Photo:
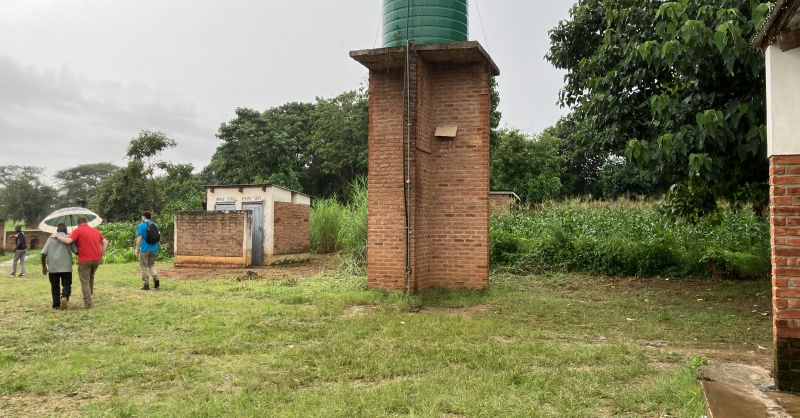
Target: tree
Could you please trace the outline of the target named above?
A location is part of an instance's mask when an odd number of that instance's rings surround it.
[[[664,178],[673,184],[668,198],[680,213],[697,215],[715,209],[717,198],[725,198],[736,204],[747,202],[762,205],[766,203],[768,173],[765,153],[764,62],[757,52],[749,48],[749,41],[763,22],[770,4],[757,1],[725,0],[679,0],[671,2],[655,2],[647,0],[581,0],[570,10],[570,18],[550,31],[551,47],[546,57],[556,67],[567,71],[558,103],[572,107],[572,118],[578,122],[580,144],[599,154],[625,155],[637,163],[645,176]]]
[[[53,210],[53,203],[55,196],[55,190],[44,183],[42,177],[44,169],[39,167],[25,166],[0,166],[0,216],[16,220],[24,220],[29,227],[36,227],[45,216]]]
[[[195,201],[204,197],[204,189],[197,176],[193,174],[194,168],[192,164],[182,164],[162,163],[159,167],[166,173],[159,178],[160,184],[160,188],[166,197],[165,206],[170,206],[177,202],[186,202]]]
[[[125,167],[117,170],[103,180],[95,190],[93,197],[89,202],[88,207],[107,221],[134,221],[140,219],[141,210],[150,204],[150,196],[146,191],[148,187],[148,179],[143,175],[144,169],[142,162],[134,160]]]
[[[110,163],[97,163],[95,164],[85,164],[62,170],[56,173],[54,177],[58,182],[58,197],[56,201],[56,206],[60,208],[65,207],[74,206],[79,199],[90,200],[95,190],[102,181],[120,168],[115,165]]]
[[[308,170],[317,180],[317,190],[324,195],[330,195],[335,192],[343,195],[348,186],[358,177],[366,174],[368,170],[368,133],[369,127],[368,104],[368,93],[362,89],[357,91],[349,91],[331,99],[317,98],[317,102],[311,114],[312,120],[311,140],[308,145],[309,163]]]
[[[164,163],[156,158],[165,150],[174,147],[178,144],[161,132],[154,132],[142,130],[137,137],[131,140],[127,149],[127,158],[136,166],[141,167],[141,175],[147,178],[145,190],[149,197],[149,203],[150,211],[154,213],[158,213],[159,203],[163,198],[163,194],[155,177],[155,169]],[[128,175],[132,175],[135,173],[130,172],[131,164],[128,165]]]
[[[493,150],[499,139],[499,135],[498,130],[502,115],[502,114],[498,109],[500,102],[500,98],[496,77],[492,76],[490,82],[490,152]]]
[[[259,111],[245,108],[236,108],[237,118],[221,125],[217,137],[224,142],[218,147],[209,164],[203,171],[203,176],[208,182],[221,184],[270,183],[301,191],[302,187],[294,170],[298,163],[298,143],[284,132],[275,132]]]
[[[554,199],[558,197],[561,191],[561,183],[559,177],[563,158],[558,155],[559,139],[547,134],[528,135],[517,129],[501,129],[498,133],[498,143],[491,157],[490,176],[492,190],[511,190],[516,192],[524,202],[539,202],[549,199]]]

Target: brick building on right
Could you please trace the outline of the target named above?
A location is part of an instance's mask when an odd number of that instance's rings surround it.
[[[766,61],[767,143],[770,168],[770,198],[772,253],[773,319],[773,331],[775,350],[774,376],[779,390],[800,391],[800,0],[778,0],[752,45],[762,50]]]

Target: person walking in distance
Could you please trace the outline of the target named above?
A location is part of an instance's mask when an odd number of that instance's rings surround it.
[[[18,224],[15,228],[15,249],[12,264],[12,271],[11,276],[16,276],[17,267],[18,261],[20,265],[20,273],[18,277],[25,277],[26,267],[25,259],[27,251],[27,246],[25,236],[20,226]]]
[[[77,254],[77,248],[74,243],[69,245],[62,243],[56,239],[48,238],[41,252],[42,271],[43,275],[48,275],[51,287],[52,301],[52,308],[55,310],[66,310],[71,293],[72,277],[72,254]],[[67,228],[65,224],[61,223],[57,225],[57,235],[63,237],[68,237],[67,233]]]
[[[108,247],[108,242],[100,231],[88,225],[86,218],[79,218],[77,222],[77,227],[69,237],[62,237],[55,233],[50,236],[65,244],[70,244],[75,243],[78,251],[78,270],[84,302],[84,308],[88,309],[92,308],[93,303],[92,299],[95,274]]]
[[[138,225],[136,243],[136,253],[139,258],[143,285],[140,290],[150,290],[149,281],[149,275],[152,275],[154,288],[158,289],[160,285],[156,270],[154,265],[158,254],[158,243],[160,240],[160,233],[156,224],[151,221],[152,215],[149,211],[144,211],[141,218],[142,222]]]

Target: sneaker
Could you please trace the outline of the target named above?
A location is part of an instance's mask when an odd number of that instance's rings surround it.
[[[52,309],[57,311],[61,309],[58,307],[52,307]]]
[[[18,277],[24,277],[25,275],[26,274],[22,273],[17,276]]]
[[[68,306],[68,300],[64,297],[62,297],[60,301],[60,309],[63,310],[67,310]]]
[[[154,284],[154,288],[157,289],[159,288],[160,284],[159,280],[155,277],[153,278]]]
[[[145,285],[141,287],[140,290],[150,290],[150,289],[149,285]]]

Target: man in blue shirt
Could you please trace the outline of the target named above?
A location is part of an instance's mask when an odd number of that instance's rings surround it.
[[[146,239],[148,226],[152,224],[156,227],[151,220],[152,214],[148,211],[142,212],[142,223],[140,223],[137,230],[136,247],[136,253],[139,258],[142,276],[143,285],[140,290],[150,290],[148,273],[152,276],[155,289],[159,288],[160,284],[154,264],[158,253],[158,243],[148,243]]]

